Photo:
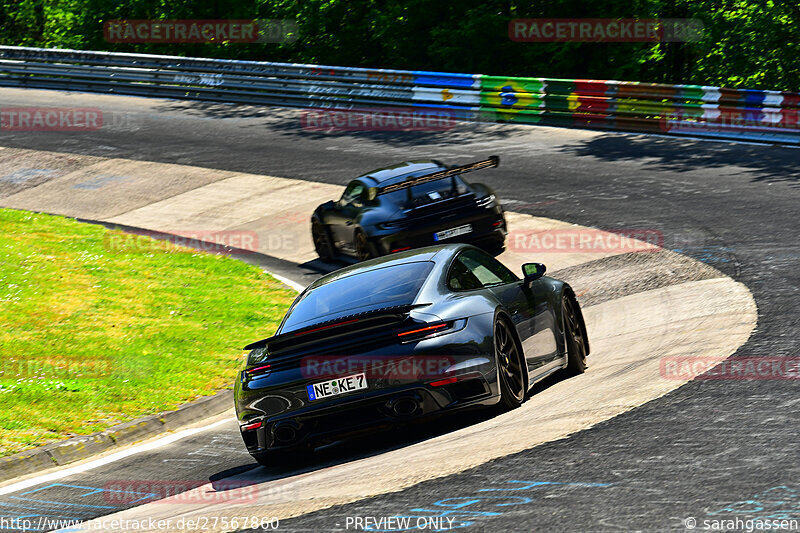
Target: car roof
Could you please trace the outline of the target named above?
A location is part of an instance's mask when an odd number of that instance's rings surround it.
[[[447,168],[444,164],[435,160],[417,160],[413,161],[407,161],[394,165],[376,169],[355,179],[371,180],[377,185],[395,177],[402,176],[428,170],[433,171]]]
[[[318,287],[348,276],[381,268],[414,262],[431,261],[438,264],[445,263],[462,249],[472,247],[472,245],[461,243],[436,245],[399,252],[366,261],[340,269],[321,277],[312,283],[306,290],[312,290]]]

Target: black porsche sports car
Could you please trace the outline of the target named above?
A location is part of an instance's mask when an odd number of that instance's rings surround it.
[[[479,245],[490,251],[502,249],[507,231],[503,209],[494,191],[484,184],[466,182],[461,175],[473,171],[497,166],[500,158],[493,156],[486,160],[458,167],[449,167],[436,160],[410,161],[373,171],[351,181],[338,201],[329,201],[317,207],[311,218],[312,237],[317,254],[325,261],[340,253],[356,257],[361,260],[438,243],[467,242]]]
[[[235,403],[243,440],[249,452],[262,464],[273,464],[285,452],[296,452],[380,426],[465,408],[499,404],[506,409],[520,406],[532,384],[561,369],[577,374],[585,370],[589,346],[581,310],[572,289],[564,282],[543,275],[545,268],[541,263],[524,264],[522,280],[485,251],[468,244],[450,244],[420,248],[362,262],[328,274],[311,284],[295,299],[274,336],[247,345],[246,363],[235,384]]]

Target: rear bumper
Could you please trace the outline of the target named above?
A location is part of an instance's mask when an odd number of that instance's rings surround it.
[[[504,243],[507,232],[506,223],[502,207],[498,207],[479,211],[470,215],[442,220],[437,220],[434,224],[429,221],[417,223],[412,223],[408,226],[394,232],[386,231],[378,232],[372,235],[371,241],[381,255],[392,253],[398,251],[434,245],[459,242],[499,247]],[[473,230],[469,233],[438,241],[434,239],[434,234],[444,230],[463,226],[469,224]]]
[[[314,355],[303,357],[290,365],[275,365],[268,373],[249,376],[242,371],[234,386],[235,405],[244,443],[252,454],[278,448],[296,447],[308,444],[314,446],[340,437],[381,426],[399,423],[466,407],[493,404],[500,398],[492,335],[493,312],[470,317],[462,330],[413,342],[393,344],[351,355]],[[324,398],[312,398],[309,389],[335,378],[344,378],[362,373],[366,376],[366,388]]]
[[[240,428],[243,440],[249,453],[254,454],[306,446],[313,447],[346,437],[353,436],[411,421],[417,421],[442,413],[458,410],[463,408],[493,405],[499,400],[499,393],[480,374],[453,384],[435,388],[426,385],[418,384],[351,397],[344,402],[317,409],[291,413],[281,416],[250,419],[248,425],[260,420],[263,424],[256,429],[244,430]],[[455,389],[454,385],[461,387],[460,391]]]

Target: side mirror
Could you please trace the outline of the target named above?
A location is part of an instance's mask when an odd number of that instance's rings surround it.
[[[541,263],[526,263],[522,265],[522,270],[525,283],[529,285],[532,282],[542,277],[546,270],[546,266]]]

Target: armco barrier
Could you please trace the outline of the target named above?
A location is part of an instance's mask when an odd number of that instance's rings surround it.
[[[120,53],[0,46],[0,86],[71,90],[268,105],[345,109],[381,106],[412,106],[441,109],[460,119],[662,133],[800,144],[799,93],[732,89],[706,86],[657,84],[600,80],[572,80],[361,68]]]

